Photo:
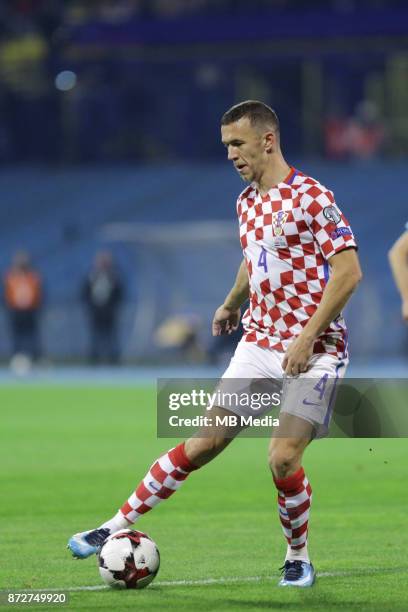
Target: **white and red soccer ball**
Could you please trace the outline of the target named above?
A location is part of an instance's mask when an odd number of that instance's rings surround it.
[[[109,536],[105,542],[98,556],[99,568],[100,575],[105,583],[114,588],[131,589],[140,589],[145,587],[154,579],[158,572],[160,564],[160,554],[154,541],[147,535],[139,531],[128,529],[123,529]]]

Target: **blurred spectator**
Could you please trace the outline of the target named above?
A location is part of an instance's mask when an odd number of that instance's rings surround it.
[[[42,283],[40,275],[32,266],[29,254],[24,251],[18,251],[14,256],[10,270],[6,274],[4,280],[4,295],[5,303],[9,312],[13,347],[13,357],[23,355],[30,359],[37,359],[40,355],[39,326],[39,314],[42,303]]]
[[[47,36],[51,36],[53,26],[51,18],[42,22],[35,11],[39,2],[16,2],[15,13],[10,12],[0,42],[0,75],[2,106],[2,114],[0,118],[0,130],[3,140],[3,156],[9,160],[34,159],[55,159],[55,146],[51,141],[56,138],[56,125],[58,121],[58,110],[55,95],[49,76],[50,48]]]
[[[112,254],[106,250],[96,254],[93,266],[82,287],[82,297],[88,312],[90,328],[90,349],[89,358],[91,363],[107,362],[113,364],[119,363],[119,348],[117,334],[117,328],[119,309],[120,304],[123,298],[123,286],[113,262]]]
[[[349,118],[337,116],[330,117],[326,122],[325,127],[325,142],[327,155],[332,158],[350,158],[370,159],[378,156],[383,150],[383,146],[385,142],[385,127],[380,119],[378,109],[375,103],[369,100],[363,100],[357,106],[354,116]]]
[[[202,363],[206,358],[204,350],[199,339],[200,320],[196,315],[180,314],[166,318],[158,327],[154,337],[156,346],[164,350],[169,358],[173,359],[179,357],[184,363]]]

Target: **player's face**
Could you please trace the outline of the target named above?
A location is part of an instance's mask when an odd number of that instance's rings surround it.
[[[228,151],[228,159],[233,162],[234,166],[240,175],[242,179],[248,182],[259,181],[267,162],[267,155],[265,149],[264,135],[252,126],[250,121],[246,116],[229,125],[221,126],[221,132],[222,142]]]

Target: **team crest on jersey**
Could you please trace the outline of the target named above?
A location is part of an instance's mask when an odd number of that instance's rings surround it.
[[[272,214],[272,222],[274,235],[278,237],[282,235],[283,231],[283,227],[288,217],[288,213],[281,210],[280,211],[273,213]]]

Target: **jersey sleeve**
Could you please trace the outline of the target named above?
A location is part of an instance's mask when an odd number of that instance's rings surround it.
[[[347,248],[357,248],[356,241],[351,228],[347,219],[337,206],[334,199],[333,193],[320,185],[313,185],[304,193],[301,199],[301,204],[304,214],[305,221],[318,244],[323,255],[326,260],[335,254]]]

